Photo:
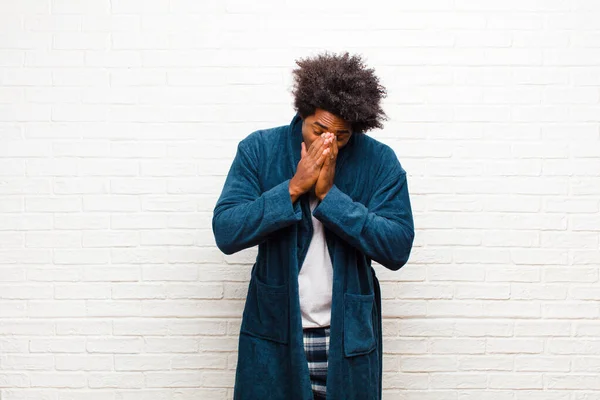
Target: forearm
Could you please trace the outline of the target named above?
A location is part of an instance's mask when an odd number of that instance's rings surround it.
[[[298,203],[293,204],[289,188],[289,179],[265,192],[257,198],[250,201],[241,201],[225,192],[215,208],[213,219],[213,229],[218,247],[226,254],[231,254],[260,243],[271,233],[297,222],[301,219],[302,213]]]
[[[290,180],[288,186],[288,190],[292,204],[295,204],[300,197],[300,196],[304,193],[294,185],[293,184],[293,180]]]
[[[354,201],[334,185],[313,213],[324,225],[350,244],[358,249],[374,260],[393,270],[398,269],[406,263],[410,254],[414,237],[412,214],[409,210],[399,210],[394,214],[372,212],[363,204]]]

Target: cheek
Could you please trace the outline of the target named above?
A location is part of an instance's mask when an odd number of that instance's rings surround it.
[[[303,140],[306,146],[307,151],[311,146],[314,141],[318,138],[318,136],[311,134],[303,134]]]
[[[309,138],[305,138],[304,140],[306,147],[307,151],[310,148],[313,143],[315,139],[312,137],[307,137]]]
[[[350,138],[346,138],[346,139],[337,142],[338,144],[338,148],[342,148],[347,145],[348,142]]]

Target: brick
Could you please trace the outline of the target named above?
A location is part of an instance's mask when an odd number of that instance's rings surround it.
[[[200,369],[198,370],[211,369],[221,370],[226,368],[227,362],[227,355],[223,353],[200,353],[202,354],[176,355],[171,358],[171,363],[172,369],[179,370]]]
[[[111,193],[120,194],[153,194],[166,192],[166,181],[161,179],[151,178],[119,178],[110,180],[110,189]]]
[[[529,372],[568,372],[569,370],[568,366],[559,362],[560,360],[555,357],[542,357],[539,355],[520,355],[515,358],[515,370]]]
[[[133,284],[112,284],[112,299],[163,299],[167,298],[165,286],[162,284],[142,284],[137,283]]]
[[[144,281],[194,281],[199,278],[198,267],[190,265],[175,265],[171,264],[169,265],[143,266],[142,271],[142,276]],[[203,278],[203,280],[208,280],[210,279]]]
[[[23,198],[15,197],[12,196],[8,197],[3,197],[5,198],[0,197],[0,210],[2,210],[2,213],[19,213],[24,211],[24,203]]]
[[[37,197],[35,198],[25,198],[25,210],[28,212],[74,212],[81,211],[82,204],[80,198],[61,197],[53,198],[44,198]]]
[[[0,248],[20,248],[24,247],[25,241],[25,234],[21,232],[8,231],[6,232],[0,232]]]
[[[26,232],[25,238],[26,246],[33,248],[72,248],[81,246],[81,233],[76,231],[66,231],[60,232],[41,231],[37,232],[33,231],[34,232]]]
[[[182,335],[189,335],[196,336],[194,335],[209,336],[221,336],[226,334],[226,322],[222,320],[208,319],[172,319],[167,322],[167,326],[170,333],[176,333]],[[239,333],[239,328],[235,333]]]
[[[30,342],[30,352],[35,353],[83,353],[85,350],[85,340],[81,338],[57,338],[55,339],[32,339]]]
[[[112,325],[111,321],[99,320],[93,321],[85,319],[81,319],[77,320],[63,320],[56,322],[56,335],[72,335],[76,336],[85,335],[109,335],[112,331]]]
[[[164,319],[148,318],[129,318],[125,319],[115,320],[113,324],[113,334],[121,336],[164,336],[169,332],[168,325],[168,321]]]
[[[142,350],[143,342],[141,338],[101,338],[99,339],[91,339],[87,341],[86,350],[91,353],[117,353],[121,354],[138,353]]]
[[[512,371],[514,363],[512,357],[513,356],[490,355],[460,355],[458,358],[458,369],[461,371]]]
[[[88,317],[131,317],[140,315],[141,306],[138,301],[127,301],[95,300],[88,300],[86,304],[87,314]]]
[[[486,352],[490,354],[498,353],[505,354],[538,354],[543,352],[544,342],[540,339],[527,339],[505,338],[488,338],[486,342]]]
[[[54,228],[58,230],[66,229],[69,230],[79,230],[84,229],[88,230],[101,229],[108,229],[110,224],[110,218],[108,214],[107,215],[84,213],[76,214],[68,213],[62,214],[58,213],[54,215]]]
[[[24,388],[30,386],[30,375],[22,372],[2,372],[0,375],[0,387],[5,388]]]
[[[16,194],[31,195],[49,195],[51,191],[50,179],[44,179],[32,178],[24,179],[6,178],[2,180],[2,186],[0,186],[0,195],[12,195]]]
[[[88,176],[106,176],[111,177],[118,176],[136,176],[139,172],[139,163],[134,160],[122,160],[118,162],[106,159],[87,159],[80,160],[79,167],[82,174]]]
[[[202,374],[198,372],[149,372],[145,374],[147,387],[170,387],[174,388],[183,387],[201,387],[202,378]]]
[[[452,371],[456,371],[456,356],[436,356],[430,357],[406,356],[400,362],[400,369],[404,372],[420,372],[427,371],[431,372]]]
[[[83,247],[105,247],[109,248],[120,247],[136,247],[139,243],[138,235],[136,232],[124,231],[102,231],[96,230],[96,231],[83,232],[83,238],[82,243]]]
[[[55,298],[60,299],[106,299],[110,298],[110,285],[100,284],[78,283],[76,284],[65,284],[55,285],[54,292]]]
[[[196,235],[193,231],[173,230],[171,231],[162,229],[159,231],[149,231],[141,232],[140,239],[142,245],[148,245],[155,246],[159,245],[166,246],[168,245],[173,246],[189,246],[195,244]]]
[[[157,229],[164,228],[167,224],[167,216],[154,213],[139,213],[131,214],[112,215],[110,218],[110,226],[112,229],[125,230]],[[144,200],[142,200],[143,204]]]
[[[124,265],[112,264],[111,266],[97,265],[93,265],[87,266],[83,269],[82,278],[84,281],[97,282],[125,282],[138,281],[141,275],[139,267],[128,265]]]
[[[0,266],[7,264],[47,264],[51,263],[52,255],[52,250],[40,249],[0,249]]]
[[[525,283],[513,283],[511,286],[511,298],[519,300],[563,300],[567,298],[567,288],[561,285],[545,285]]]
[[[223,298],[223,284],[213,283],[209,284],[206,283],[202,284],[170,284],[166,285],[167,298],[178,299],[219,299]]]
[[[533,337],[540,336],[570,336],[571,328],[571,323],[567,321],[533,321],[519,320],[515,322],[515,336],[529,336]]]
[[[0,287],[0,299],[51,299],[53,296],[53,291],[52,287],[45,285],[21,285],[17,286],[11,285],[6,285],[2,284]]]
[[[144,345],[144,352],[149,353],[196,353],[198,350],[198,340],[190,338],[178,338],[146,338]]]
[[[84,354],[86,355],[72,354],[64,355],[56,356],[55,363],[56,370],[61,371],[109,371],[113,369],[113,360],[112,356],[96,355]]]
[[[190,199],[186,197],[169,195],[170,196],[148,196],[142,200],[142,209],[145,211],[150,211],[154,212],[158,211],[171,212],[189,212],[197,210],[197,201],[194,199]],[[188,224],[193,224],[193,221],[188,221]],[[193,226],[197,227],[198,225]]]
[[[0,322],[0,334],[5,335],[15,335],[38,336],[48,336],[54,334],[54,327],[53,322],[36,320],[6,320]]]
[[[57,264],[106,264],[109,260],[109,253],[107,249],[61,249],[54,251],[54,262]]]
[[[83,197],[83,210],[86,212],[132,212],[139,211],[140,207],[140,201],[138,197],[125,195],[112,195],[106,196]]]
[[[28,305],[28,315],[31,317],[43,318],[60,317],[81,317],[85,315],[85,304],[83,300],[56,300],[54,301],[30,301]]]
[[[371,5],[369,14],[359,4],[311,1],[295,4],[173,0],[32,0],[7,4],[0,18],[0,181],[0,396],[5,400],[177,400],[232,398],[241,318],[257,247],[226,256],[216,247],[211,227],[213,211],[239,141],[256,130],[288,123],[294,111],[290,105],[293,59],[313,48],[352,43],[352,51],[365,54],[389,93],[384,105],[389,121],[368,135],[391,146],[407,171],[417,234],[409,263],[397,272],[372,262],[382,288],[384,357],[383,398],[391,400],[596,400],[600,368],[599,277],[600,146],[597,4],[592,1],[518,1],[434,0]],[[292,28],[309,8],[313,12],[300,29]]]
[[[141,373],[125,373],[121,372],[117,373],[105,372],[99,372],[89,374],[88,383],[90,388],[140,388],[144,387],[144,375]]]
[[[0,341],[0,349],[3,354],[16,353],[23,353],[27,352],[28,345],[28,341],[26,339],[12,338],[2,338]]]
[[[431,387],[435,389],[462,389],[487,388],[487,381],[486,377],[479,374],[471,373],[472,374],[464,373],[431,373]]]
[[[54,355],[45,355],[9,354],[4,354],[0,359],[0,363],[3,367],[4,370],[14,370],[18,371],[29,370],[50,370],[54,368]]]
[[[106,179],[100,178],[87,178],[83,179],[79,178],[64,178],[62,179],[55,179],[53,183],[53,189],[54,193],[63,195],[80,194],[107,194],[109,191],[109,183]]]
[[[142,355],[115,355],[115,371],[154,371],[169,370],[170,366],[170,362],[167,361],[163,355]]]
[[[535,389],[542,389],[543,385],[542,374],[528,374],[521,372],[518,374],[511,373],[495,374],[490,376],[489,387],[495,389],[510,389],[514,390]]]

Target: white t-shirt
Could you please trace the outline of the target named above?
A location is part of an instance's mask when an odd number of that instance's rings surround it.
[[[322,327],[326,327],[330,325],[331,317],[331,307],[333,276],[333,268],[325,236],[324,228],[321,222],[313,216],[312,223],[314,229],[312,238],[304,261],[298,277],[300,305],[303,328]],[[315,209],[318,204],[318,200],[315,196],[311,194],[310,201],[310,206],[311,212]]]

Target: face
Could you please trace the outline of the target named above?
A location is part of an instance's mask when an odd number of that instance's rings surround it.
[[[348,142],[352,134],[351,127],[349,123],[337,116],[325,110],[317,108],[314,114],[305,118],[303,121],[302,131],[303,139],[307,149],[309,149],[313,142],[321,135],[326,132],[332,132],[336,137],[338,148],[343,148]]]

